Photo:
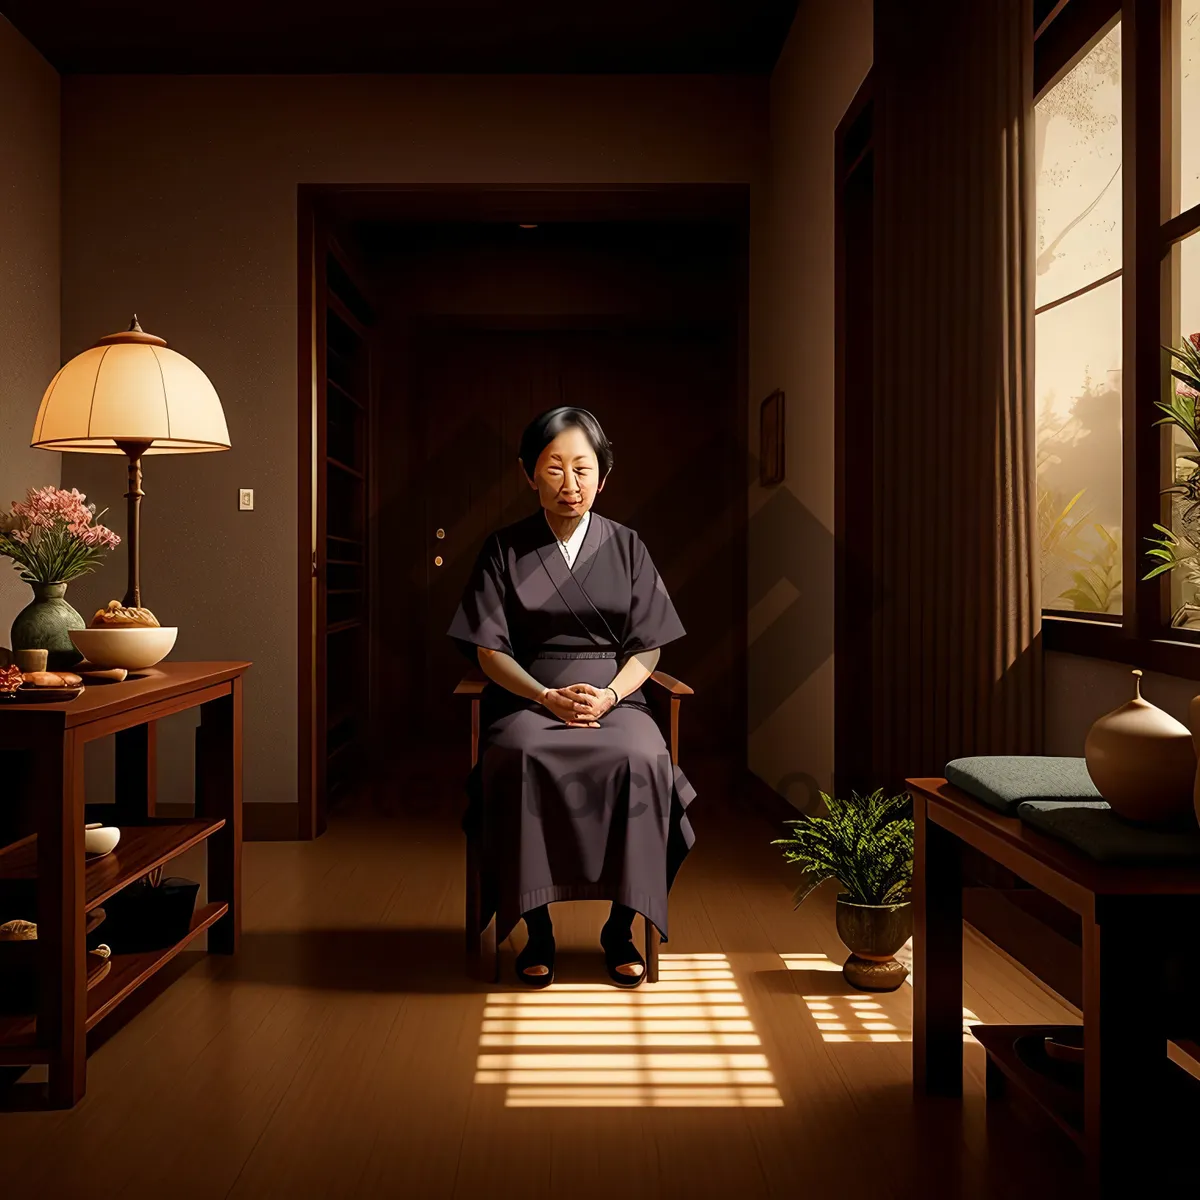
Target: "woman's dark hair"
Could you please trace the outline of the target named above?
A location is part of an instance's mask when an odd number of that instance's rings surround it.
[[[567,428],[576,427],[582,430],[597,456],[600,479],[604,479],[613,465],[612,446],[595,416],[586,409],[570,406],[560,406],[541,413],[525,429],[520,440],[519,457],[527,475],[532,480],[540,453],[557,435]]]

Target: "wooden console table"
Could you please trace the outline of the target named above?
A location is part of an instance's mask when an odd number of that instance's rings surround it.
[[[1093,1195],[1125,1195],[1152,1182],[1154,1164],[1164,1162],[1169,1124],[1195,1122],[1195,1081],[1167,1058],[1167,1040],[1180,1034],[1164,1004],[1163,968],[1171,952],[1194,942],[1200,910],[1200,866],[1127,867],[1096,863],[1064,843],[984,806],[942,779],[908,780],[915,807],[913,1084],[919,1092],[960,1096],[962,1089],[963,1049],[962,848],[969,845],[1078,914],[1083,926],[1083,1080],[1080,1088],[1035,1069],[1028,1048],[1047,1036],[1065,1037],[1079,1027],[979,1025],[971,1030],[987,1051],[987,1091],[990,1099],[1011,1083],[1025,1091],[1084,1151]],[[1191,1156],[1186,1143],[1175,1143],[1175,1155]]]
[[[37,1013],[24,1016],[0,1015],[0,1065],[48,1064],[50,1104],[72,1107],[86,1091],[86,1032],[206,929],[210,951],[229,954],[237,950],[240,930],[242,739],[242,679],[249,662],[184,663],[168,662],[121,683],[90,685],[78,699],[66,703],[0,704],[0,751],[27,753],[35,833],[0,849],[0,883],[35,880],[39,968]],[[197,908],[188,934],[178,943],[160,951],[114,955],[104,978],[88,989],[85,941],[86,915],[118,891],[206,838],[208,842],[208,903]],[[156,720],[194,708],[201,710],[196,749],[195,819],[165,820],[155,818]],[[116,735],[116,804],[89,815],[121,827],[120,845],[110,855],[84,863],[84,749],[87,743],[111,735]]]

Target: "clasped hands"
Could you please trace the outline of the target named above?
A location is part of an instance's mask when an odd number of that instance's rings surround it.
[[[568,726],[583,727],[598,727],[599,719],[616,704],[613,693],[608,687],[598,688],[586,683],[578,683],[561,688],[549,689],[541,699],[541,704]]]

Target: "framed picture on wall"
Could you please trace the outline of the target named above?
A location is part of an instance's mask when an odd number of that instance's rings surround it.
[[[775,390],[763,401],[760,408],[760,486],[772,486],[783,482],[785,469],[784,452],[785,393],[781,390]]]

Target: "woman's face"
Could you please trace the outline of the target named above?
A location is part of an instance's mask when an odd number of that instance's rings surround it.
[[[542,451],[538,459],[530,486],[538,492],[542,508],[562,517],[582,516],[589,510],[596,496],[603,488],[605,480],[600,480],[597,456],[585,434],[580,428],[572,426],[559,433]]]

